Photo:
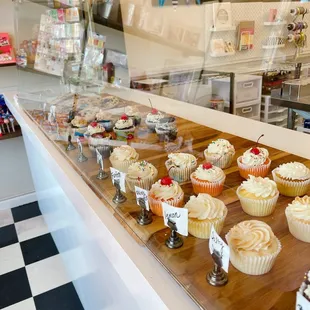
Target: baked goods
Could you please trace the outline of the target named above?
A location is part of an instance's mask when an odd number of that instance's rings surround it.
[[[235,268],[244,273],[251,275],[261,275],[270,271],[274,264],[277,257],[281,250],[281,242],[276,238],[269,225],[261,221],[253,220],[247,220],[239,223],[232,228],[230,230],[226,236],[226,239],[230,248],[230,261]]]
[[[135,106],[126,106],[125,109],[125,113],[129,118],[133,120],[134,126],[140,125],[141,121],[141,116],[139,111],[137,107]]]
[[[165,115],[156,109],[153,108],[149,114],[148,112],[145,122],[148,128],[151,132],[155,132],[155,127],[159,120],[165,117]]]
[[[207,148],[204,152],[204,155],[206,159],[206,161],[211,163],[216,166],[222,168],[220,169],[225,169],[229,167],[231,165],[235,152],[234,146],[230,144],[230,142],[224,139],[218,139],[214,141],[213,141],[209,144]]]
[[[173,117],[165,117],[161,119],[160,120],[157,124],[156,123],[155,130],[156,132],[160,142],[165,142],[163,141],[169,142],[174,141],[177,137],[178,130],[176,125],[175,122],[175,118]]]
[[[85,133],[87,130],[87,120],[83,117],[79,116],[75,116],[73,120],[71,122],[73,129],[74,135],[77,136],[83,137]]]
[[[113,150],[112,146],[110,145],[109,141],[112,140],[111,134],[104,132],[100,132],[102,133],[95,133],[91,135],[88,139],[88,143],[89,147],[92,152],[96,152],[96,148],[102,154],[104,158],[108,158]]]
[[[237,195],[240,201],[243,210],[248,214],[254,216],[267,216],[273,213],[275,209],[279,194],[276,183],[268,178],[256,177],[249,174],[249,179],[245,181],[238,187],[237,191]]]
[[[214,197],[220,195],[223,190],[224,183],[226,178],[226,176],[222,169],[209,163],[205,163],[200,165],[190,176],[193,187],[195,194],[204,193],[209,194]]]
[[[226,216],[228,211],[225,205],[221,200],[214,198],[208,194],[198,194],[198,196],[191,196],[189,201],[185,204],[184,208],[188,208],[188,230],[190,234],[198,238],[204,239],[208,239],[210,236],[212,225],[218,234],[220,234],[223,227]]]
[[[310,189],[310,169],[303,164],[298,162],[292,162],[283,164],[276,168],[272,172],[273,178],[276,183],[280,193],[285,196],[295,197],[298,196],[302,196],[306,194]]]
[[[125,140],[134,138],[134,135],[135,127],[132,119],[128,118],[128,116],[124,114],[121,117],[115,124],[113,129],[117,136],[117,139],[120,140]]]
[[[135,162],[139,160],[139,155],[136,151],[135,149],[128,145],[123,145],[115,148],[112,153],[110,157],[110,161],[112,165],[114,168],[119,170],[119,171],[127,173],[130,165]]]
[[[113,130],[113,126],[112,115],[104,110],[100,109],[98,113],[96,115],[96,119],[99,124],[104,127],[107,132],[109,132]]]
[[[162,202],[164,202],[175,207],[182,207],[184,202],[184,193],[182,189],[178,183],[169,177],[164,177],[155,183],[152,186],[148,196],[150,208],[153,213],[158,216],[163,216]]]
[[[310,302],[310,271],[309,271],[305,273],[304,280],[301,285],[299,289],[299,293],[303,296]],[[300,309],[302,310],[302,308],[298,308]]]
[[[268,175],[269,170],[271,162],[270,158],[269,157],[269,153],[267,149],[259,147],[255,147],[248,149],[242,156],[238,157],[237,162],[239,169],[240,174],[243,178],[248,179],[249,175],[258,176],[264,177]]]
[[[87,130],[84,135],[86,136],[90,136],[96,133],[103,133],[105,130],[105,128],[100,125],[100,124],[96,122],[92,122],[88,125]]]
[[[157,177],[158,173],[157,169],[151,164],[144,160],[142,161],[136,162],[130,165],[128,169],[128,172],[126,176],[126,182],[130,191],[135,192],[135,186],[137,186],[144,189],[149,190]]]
[[[296,197],[291,204],[289,204],[285,211],[287,219],[290,232],[294,237],[302,241],[310,243],[310,197],[306,195],[307,196],[301,197]]]
[[[191,154],[185,153],[172,153],[168,155],[168,159],[165,164],[168,171],[169,176],[173,179],[178,182],[184,182],[190,180],[190,176],[193,171],[194,171],[197,165],[197,161],[196,157]]]

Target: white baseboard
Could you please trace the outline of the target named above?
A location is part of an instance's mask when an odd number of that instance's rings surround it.
[[[34,192],[33,192],[19,196],[13,197],[5,200],[1,200],[0,203],[0,210],[8,209],[23,205],[29,203],[36,201],[37,201],[36,193]]]

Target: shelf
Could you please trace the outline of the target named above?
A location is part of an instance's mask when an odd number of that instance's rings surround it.
[[[272,45],[274,46],[266,45],[262,45],[262,48],[265,49],[273,49],[284,48],[285,46],[285,44],[280,44],[282,45]]]
[[[276,22],[264,22],[264,25],[267,26],[277,26],[286,25],[287,23],[287,21],[280,21]]]
[[[234,31],[236,30],[236,26],[229,26],[231,27],[221,28],[211,27],[210,30],[212,32],[217,32],[230,31]]]
[[[211,52],[210,56],[214,58],[221,57],[225,57],[232,56],[236,54],[236,52],[227,52],[229,53],[219,54],[212,54]]]
[[[28,64],[27,67],[23,68],[24,67],[17,66],[17,69],[22,71],[27,72],[34,73],[47,76],[58,78],[60,78],[60,76],[55,75],[41,71],[34,69],[34,65],[32,64]]]
[[[123,26],[122,24],[115,21],[110,20],[102,17],[102,16],[97,15],[93,15],[93,21],[97,24],[98,24],[114,29],[122,32],[124,31]]]

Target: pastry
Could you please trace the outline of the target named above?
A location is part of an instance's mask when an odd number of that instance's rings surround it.
[[[98,113],[96,115],[96,119],[99,124],[104,127],[107,132],[109,132],[113,130],[113,126],[112,115],[104,110],[100,109]]]
[[[177,137],[178,130],[175,123],[175,118],[173,117],[165,117],[161,119],[160,120],[157,124],[156,123],[155,130],[156,132],[160,142],[165,142],[163,141],[169,142],[174,141]]]
[[[291,162],[289,163],[283,164],[276,168],[272,172],[273,178],[276,183],[280,193],[285,196],[295,197],[305,195],[309,191],[310,187],[310,169],[303,164],[298,162]]]
[[[250,215],[255,216],[267,216],[273,213],[275,209],[279,194],[276,183],[268,178],[256,177],[249,174],[249,179],[245,181],[238,187],[237,191],[237,195],[240,201],[243,211]]]
[[[112,153],[110,157],[110,161],[113,167],[119,171],[127,173],[130,165],[135,162],[139,160],[139,154],[137,153],[135,149],[128,145],[123,145],[115,148]]]
[[[193,187],[195,194],[206,193],[214,197],[220,195],[223,190],[225,180],[226,176],[222,169],[209,163],[204,163],[199,166],[190,176]]]
[[[214,198],[208,194],[198,194],[198,196],[191,196],[189,201],[185,204],[184,208],[188,208],[188,230],[190,234],[198,238],[204,239],[208,239],[210,236],[212,225],[218,234],[220,234],[224,224],[225,219],[227,215],[227,209],[225,205],[221,200]]]
[[[246,274],[253,275],[261,275],[269,272],[273,266],[277,257],[281,250],[281,242],[276,238],[269,225],[261,221],[253,220],[247,220],[239,223],[232,228],[230,230],[226,236],[226,239],[230,249],[230,260],[233,266],[240,271]]]
[[[190,176],[193,171],[194,171],[197,165],[197,161],[196,157],[191,154],[185,153],[172,153],[168,155],[168,159],[165,164],[168,171],[169,176],[173,179],[178,182],[184,182],[190,180]]]
[[[128,118],[128,116],[124,114],[121,117],[115,124],[113,129],[116,134],[118,140],[129,140],[134,138],[134,135],[135,127],[132,119]]]
[[[182,189],[178,183],[169,177],[164,177],[155,183],[152,186],[148,196],[150,208],[153,213],[158,216],[163,216],[162,202],[164,202],[175,207],[182,207],[184,202],[184,193]]]
[[[126,182],[130,191],[135,192],[135,186],[137,186],[144,189],[149,190],[157,177],[158,173],[157,169],[151,164],[144,160],[142,161],[136,162],[130,165],[128,169],[128,172],[126,176]]]
[[[105,128],[100,125],[100,124],[96,122],[92,122],[88,125],[87,130],[84,135],[84,136],[88,137],[96,133],[103,133],[105,130]]]
[[[80,116],[75,116],[73,120],[71,122],[72,126],[74,129],[74,135],[77,136],[84,136],[84,134],[87,130],[87,120],[84,118]]]
[[[137,107],[135,106],[126,106],[125,109],[125,113],[129,118],[133,120],[134,126],[136,126],[140,125],[141,121],[141,116],[139,111]]]
[[[294,237],[302,241],[310,243],[310,197],[306,195],[307,196],[301,197],[296,197],[291,204],[289,204],[285,211],[287,219],[290,232]]]
[[[101,132],[99,133],[95,133],[91,135],[88,139],[88,143],[89,147],[92,152],[96,152],[96,148],[102,154],[104,158],[108,158],[113,150],[113,148],[110,144],[109,141],[113,139],[112,138],[111,134],[105,132]]]
[[[149,114],[148,112],[145,122],[148,128],[151,132],[155,132],[155,127],[159,120],[165,117],[165,115],[156,109],[153,108]]]
[[[211,163],[216,166],[222,168],[220,169],[225,169],[229,167],[231,165],[235,152],[234,146],[230,144],[230,142],[224,139],[217,139],[216,141],[212,141],[204,152],[204,155],[206,159],[206,161]]]

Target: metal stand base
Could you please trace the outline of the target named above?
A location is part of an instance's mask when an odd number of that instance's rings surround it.
[[[152,216],[151,212],[146,211],[148,210],[143,209],[142,210],[137,219],[137,222],[138,224],[143,226],[152,223],[153,219],[152,221]]]
[[[122,193],[118,194],[120,193],[116,193],[112,200],[113,202],[117,204],[125,202],[127,199]]]
[[[177,235],[175,231],[172,231],[171,235],[170,236],[166,241],[165,243],[168,248],[173,249],[179,248],[183,245],[183,241],[181,237]]]
[[[208,283],[213,286],[223,286],[227,284],[228,280],[228,278],[225,272],[219,267],[215,264],[214,268],[209,274],[208,273],[206,278]]]
[[[76,149],[76,147],[71,143],[69,143],[66,148],[66,151],[70,151]]]
[[[89,159],[82,153],[80,153],[78,157],[78,162],[81,162],[79,163],[87,161]]]
[[[101,169],[100,168],[96,178],[100,180],[104,180],[104,179],[108,178],[108,174],[103,170]]]

